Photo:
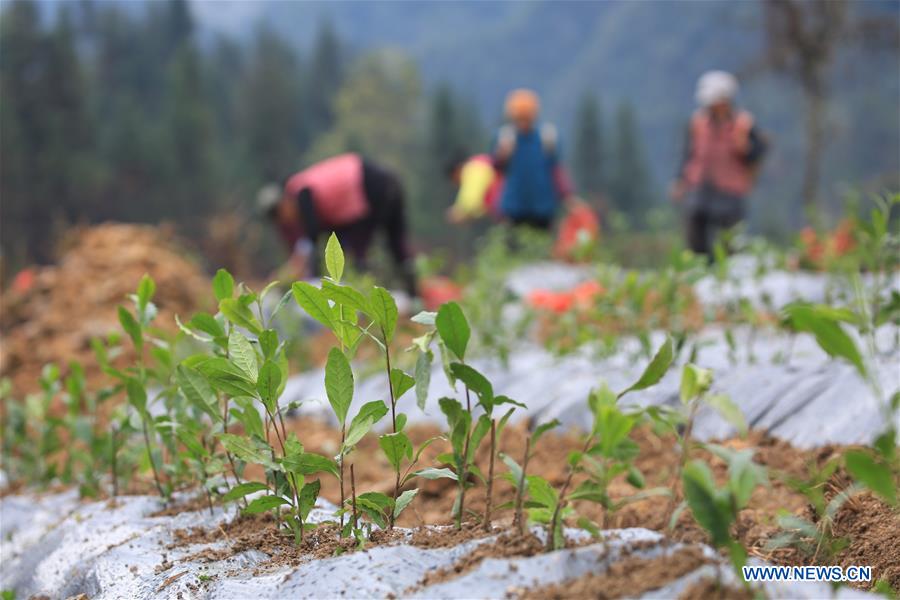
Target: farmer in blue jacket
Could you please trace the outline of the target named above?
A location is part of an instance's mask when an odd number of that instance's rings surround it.
[[[505,180],[500,203],[500,213],[515,225],[525,225],[549,231],[560,203],[569,201],[573,196],[573,188],[566,173],[559,164],[557,148],[557,130],[552,124],[538,122],[540,104],[538,96],[532,90],[518,89],[508,94],[505,105],[505,113],[510,123],[501,127],[494,143],[493,153],[496,166],[503,173]]]

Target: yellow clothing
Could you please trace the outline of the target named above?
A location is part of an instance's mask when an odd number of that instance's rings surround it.
[[[486,196],[496,177],[495,168],[488,161],[470,159],[463,166],[460,173],[460,187],[452,210],[458,216],[466,218],[477,218],[483,216],[486,212]]]

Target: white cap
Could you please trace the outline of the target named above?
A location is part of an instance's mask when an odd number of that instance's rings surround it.
[[[261,188],[257,194],[256,200],[258,213],[263,215],[267,214],[278,205],[282,197],[282,190],[279,185],[270,183]]]
[[[697,103],[703,107],[707,107],[713,104],[723,101],[729,101],[733,100],[737,93],[739,87],[737,79],[732,74],[725,71],[717,70],[705,72],[698,80],[695,96]]]

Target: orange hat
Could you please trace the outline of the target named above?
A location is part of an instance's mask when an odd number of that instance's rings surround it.
[[[505,103],[505,111],[507,118],[512,119],[527,118],[536,119],[540,110],[540,101],[538,96],[534,91],[527,89],[521,88],[512,91],[507,95]]]

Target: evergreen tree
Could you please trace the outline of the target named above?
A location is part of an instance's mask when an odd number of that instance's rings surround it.
[[[575,131],[573,157],[573,167],[576,183],[580,192],[589,198],[600,196],[606,192],[606,178],[608,167],[604,145],[605,141],[601,114],[599,104],[596,97],[593,93],[588,92],[583,95],[578,107],[575,119]]]
[[[304,106],[309,134],[314,137],[329,129],[334,121],[334,99],[343,81],[343,58],[339,40],[330,22],[325,22],[319,27],[313,49],[311,58]]]
[[[627,217],[633,225],[639,226],[645,223],[646,213],[654,205],[653,187],[649,179],[649,172],[640,140],[633,109],[630,103],[622,103],[617,112],[614,149],[615,155],[614,163],[615,167],[610,179],[610,194],[613,206]]]
[[[259,28],[256,33],[251,59],[240,83],[238,102],[240,139],[244,140],[246,160],[253,165],[260,183],[267,181],[279,181],[303,166],[301,160],[303,127],[302,120],[302,91],[298,82],[303,72],[291,47],[268,28]]]

